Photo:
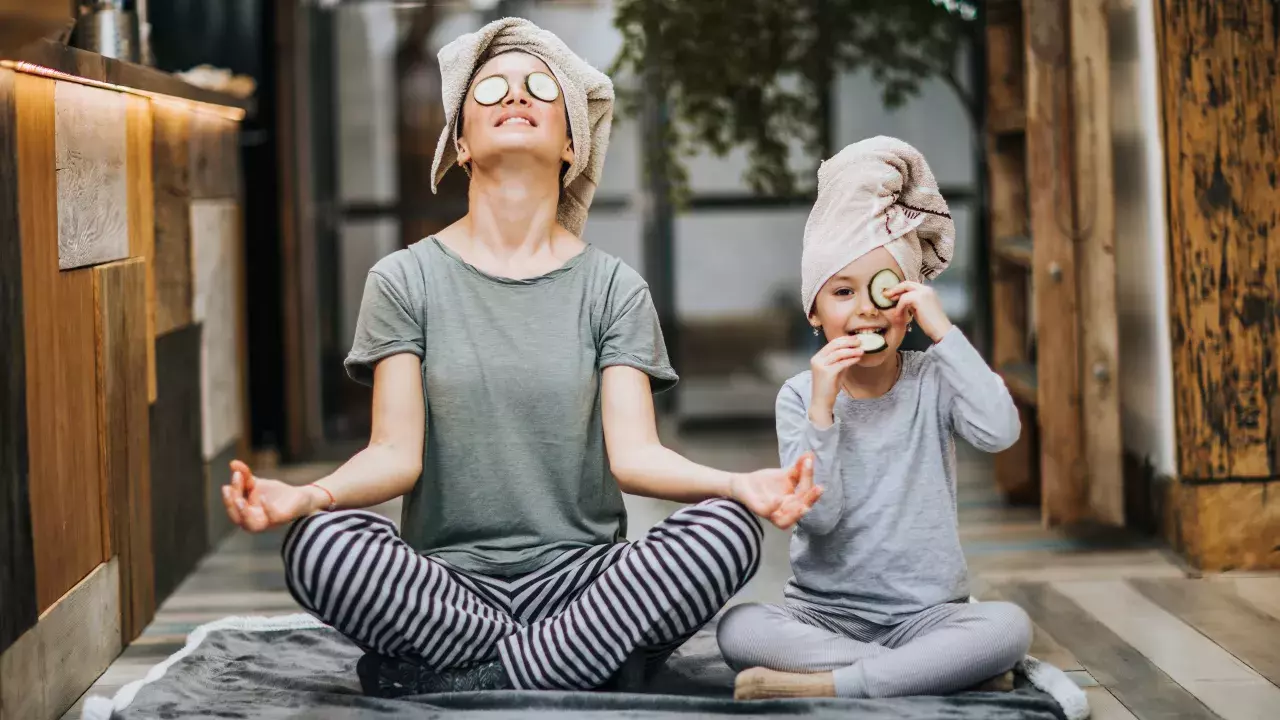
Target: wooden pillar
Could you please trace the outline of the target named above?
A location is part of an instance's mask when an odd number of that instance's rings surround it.
[[[1280,7],[1270,0],[1161,0],[1156,3],[1168,205],[1169,267],[1178,475],[1167,502],[1166,532],[1193,563],[1205,569],[1280,568],[1280,74],[1276,59],[1280,54]]]

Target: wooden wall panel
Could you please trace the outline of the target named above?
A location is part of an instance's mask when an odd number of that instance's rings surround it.
[[[225,200],[196,200],[191,205],[193,260],[195,274],[193,310],[194,320],[203,326],[201,349],[201,371],[203,442],[204,460],[210,460],[226,446],[243,435],[244,401],[240,362],[240,344],[243,340],[239,315],[240,307],[237,295],[241,248],[240,213],[237,203]]]
[[[155,314],[156,335],[162,335],[192,323],[192,274],[189,209],[190,199],[190,112],[185,108],[160,102],[152,102],[154,210],[154,271],[156,290]]]
[[[1280,481],[1272,482],[1223,483],[1196,485],[1175,482],[1169,484],[1164,523],[1165,536],[1195,567],[1207,571],[1256,570],[1280,570]]]
[[[150,437],[147,393],[146,262],[140,257],[96,267],[94,281],[97,320],[97,352],[100,450],[104,491],[104,529],[111,530],[105,540],[119,557],[121,622],[124,642],[130,641],[140,633],[154,613],[153,565],[149,441]]]
[[[25,344],[23,325],[23,286],[18,208],[18,185],[15,136],[14,72],[0,68],[0,347],[5,348],[5,370],[0,373],[0,653],[36,622],[37,615],[29,495],[26,371],[24,352]]]
[[[113,559],[98,566],[40,617],[39,622],[0,656],[0,720],[26,720],[61,717],[105,670],[121,651],[119,596],[117,590],[119,575],[117,561]]]
[[[15,79],[22,268],[25,315],[24,324],[31,512],[38,607],[47,608],[102,561],[101,482],[97,443],[97,406],[94,353],[95,341],[92,270],[58,271],[57,181],[55,174],[55,81],[19,73]]]
[[[215,548],[233,530],[234,525],[227,515],[221,494],[221,487],[229,482],[230,478],[229,468],[231,461],[241,457],[239,441],[230,444],[219,452],[205,466],[205,497],[208,537],[208,547]]]
[[[1053,322],[1037,322],[1038,400],[1040,430],[1043,516],[1048,525],[1071,524],[1086,519],[1088,510],[1080,434],[1081,401],[1079,388],[1077,279],[1074,241],[1071,234],[1073,222],[1069,56],[1066,3],[1059,0],[1027,0],[1027,156],[1030,196],[1030,227],[1033,240],[1033,274],[1035,311],[1040,318],[1054,318]]]
[[[1274,30],[1280,23],[1280,6],[1269,0],[1243,0],[1227,3],[1181,0],[1162,0],[1157,5],[1167,182],[1174,383],[1179,474],[1184,481],[1280,478],[1280,288],[1280,90],[1280,39]]]
[[[192,199],[238,199],[240,185],[239,156],[239,123],[207,113],[192,113],[190,120],[190,186]]]
[[[129,254],[128,209],[126,171],[126,100],[122,93],[68,82],[57,82],[55,89],[55,119],[59,268],[70,269],[126,258]]]
[[[158,397],[150,413],[152,516],[156,604],[162,603],[207,550],[204,468],[201,443],[200,354],[201,325],[193,324],[157,338]]]
[[[1074,131],[1075,229],[1079,278],[1081,385],[1083,460],[1088,471],[1088,499],[1091,518],[1104,524],[1119,526],[1125,524],[1118,356],[1119,350],[1115,240],[1116,228],[1112,157],[1107,0],[1073,0],[1070,4],[1070,27]]]
[[[154,402],[157,397],[155,367],[155,334],[156,293],[154,268],[155,248],[155,200],[153,180],[153,135],[151,101],[145,98],[129,95],[127,99],[127,113],[128,215],[130,256],[146,259],[146,341],[148,384],[148,402]]]

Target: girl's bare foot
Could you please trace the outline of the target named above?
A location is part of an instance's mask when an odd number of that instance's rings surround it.
[[[735,683],[735,700],[751,700],[777,698],[825,697],[835,697],[834,679],[831,672],[812,673],[793,673],[776,671],[758,667],[745,670],[737,675]]]
[[[1012,691],[1014,682],[1013,671],[1008,671],[999,675],[993,677],[971,688],[971,691],[984,692],[1007,692]]]

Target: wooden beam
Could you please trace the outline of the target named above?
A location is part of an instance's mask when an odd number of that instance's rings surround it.
[[[1077,245],[1081,372],[1083,456],[1087,468],[1089,511],[1092,519],[1107,525],[1124,525],[1123,442],[1120,419],[1118,314],[1116,296],[1115,225],[1110,108],[1107,0],[1073,0],[1070,4],[1070,28],[1075,150],[1074,177]]]
[[[106,541],[119,557],[122,640],[127,643],[139,635],[154,613],[153,564],[149,443],[150,432],[147,394],[146,261],[140,257],[94,268],[94,288],[96,315],[100,459],[104,481],[103,528],[109,531]]]
[[[37,607],[30,507],[25,346],[23,319],[23,279],[22,274],[15,125],[15,73],[0,68],[0,346],[6,349],[6,371],[0,374],[0,463],[0,653],[37,621]]]
[[[1269,0],[1241,0],[1230,3],[1160,0],[1157,17],[1168,200],[1172,338],[1178,473],[1183,479],[1280,478],[1280,212],[1280,71],[1277,67],[1280,39],[1269,29],[1280,25],[1280,7]]]
[[[114,559],[99,565],[42,614],[37,624],[0,656],[0,720],[29,720],[35,718],[57,718],[63,715],[121,653],[118,562]]]
[[[1164,533],[1174,547],[1196,567],[1206,571],[1251,570],[1280,570],[1280,481],[1265,482],[1233,482],[1197,485],[1172,482],[1165,498]]]
[[[128,95],[127,117],[128,216],[130,257],[144,258],[146,265],[146,341],[148,388],[148,403],[156,400],[155,340],[156,330],[155,229],[155,202],[153,172],[153,129],[151,103],[148,99]]]
[[[100,469],[97,440],[98,418],[92,269],[58,271],[58,199],[55,160],[55,80],[19,73],[15,79],[19,192],[24,304],[24,325],[30,470],[30,496],[38,608],[47,608],[103,561]]]
[[[1041,439],[1042,513],[1046,525],[1072,524],[1087,518],[1088,510],[1082,453],[1078,349],[1079,316],[1073,218],[1070,91],[1067,4],[1064,0],[1028,0],[1026,7],[1027,97],[1027,157],[1030,192],[1030,235],[1034,237],[1033,270],[1034,299],[1037,315],[1038,413]]]
[[[156,335],[162,335],[192,324],[192,274],[189,209],[191,196],[189,159],[190,145],[190,113],[186,109],[159,103],[152,103],[152,123],[153,131],[154,253],[153,264],[156,289]]]

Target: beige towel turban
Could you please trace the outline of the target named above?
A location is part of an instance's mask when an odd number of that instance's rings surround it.
[[[442,78],[442,94],[446,121],[436,150],[432,174],[432,192],[457,158],[457,121],[470,83],[477,68],[492,56],[517,50],[538,57],[546,63],[562,88],[569,118],[569,126],[574,148],[574,161],[564,177],[565,188],[558,212],[558,221],[575,235],[580,236],[601,174],[611,128],[614,91],[610,78],[572,52],[560,38],[525,19],[505,18],[490,23],[475,32],[463,35],[442,48],[438,55]]]
[[[877,248],[885,245],[910,280],[932,279],[945,269],[952,257],[955,231],[947,205],[922,154],[911,145],[892,137],[878,136],[849,145],[819,167],[817,201],[807,221],[803,239],[802,266],[802,298],[806,314],[812,310],[814,300],[825,282],[848,264]]]

